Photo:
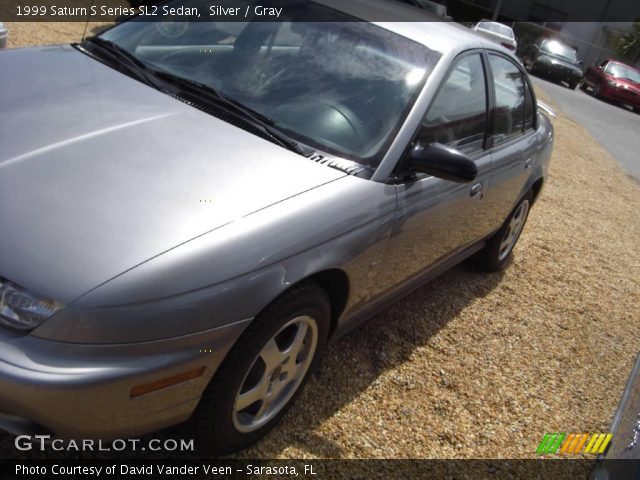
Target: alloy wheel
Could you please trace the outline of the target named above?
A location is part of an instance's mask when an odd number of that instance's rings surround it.
[[[525,198],[520,204],[512,216],[508,227],[500,245],[498,258],[501,262],[509,255],[516,243],[524,227],[530,207],[529,201]]]
[[[285,324],[263,347],[247,372],[236,395],[233,408],[233,422],[236,429],[241,432],[246,433],[259,429],[267,423],[285,407],[304,379],[314,357],[318,341],[318,328],[315,320],[308,316],[298,316]]]

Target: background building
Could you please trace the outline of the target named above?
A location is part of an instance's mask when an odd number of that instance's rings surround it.
[[[630,27],[635,19],[640,19],[640,1],[636,0],[458,0],[440,0],[447,8],[449,13],[455,20],[472,22],[481,18],[494,19],[513,27],[518,37],[519,44],[525,45],[539,36],[552,36],[559,37],[577,49],[579,58],[584,61],[585,67],[602,59],[616,56],[609,42],[609,33],[618,30],[624,30]]]

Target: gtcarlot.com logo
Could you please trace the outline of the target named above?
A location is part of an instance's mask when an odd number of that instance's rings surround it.
[[[29,451],[33,450],[42,451],[72,451],[79,452],[90,451],[111,452],[132,451],[173,452],[177,451],[184,452],[194,451],[195,447],[195,443],[193,439],[151,439],[143,441],[139,439],[118,439],[108,442],[100,440],[85,439],[79,440],[66,440],[54,438],[50,435],[20,435],[15,438],[14,445],[17,450],[24,451]]]

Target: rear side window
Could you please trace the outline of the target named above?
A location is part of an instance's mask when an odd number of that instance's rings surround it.
[[[489,62],[494,81],[495,103],[496,103],[493,118],[494,143],[499,144],[510,140],[522,134],[525,127],[525,107],[526,99],[524,78],[520,69],[511,61],[501,56],[489,54]]]
[[[443,83],[423,120],[418,136],[418,140],[425,145],[435,142],[441,143],[468,153],[482,149],[486,131],[487,104],[486,91],[486,85],[482,60],[479,54],[470,54],[458,60]]]

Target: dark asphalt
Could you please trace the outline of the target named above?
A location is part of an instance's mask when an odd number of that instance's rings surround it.
[[[619,161],[630,176],[640,182],[640,114],[635,113],[626,107],[616,105],[595,98],[589,94],[579,89],[571,90],[562,84],[553,83],[537,77],[532,76],[534,85],[549,95],[566,114],[585,127],[604,148],[615,158]]]

